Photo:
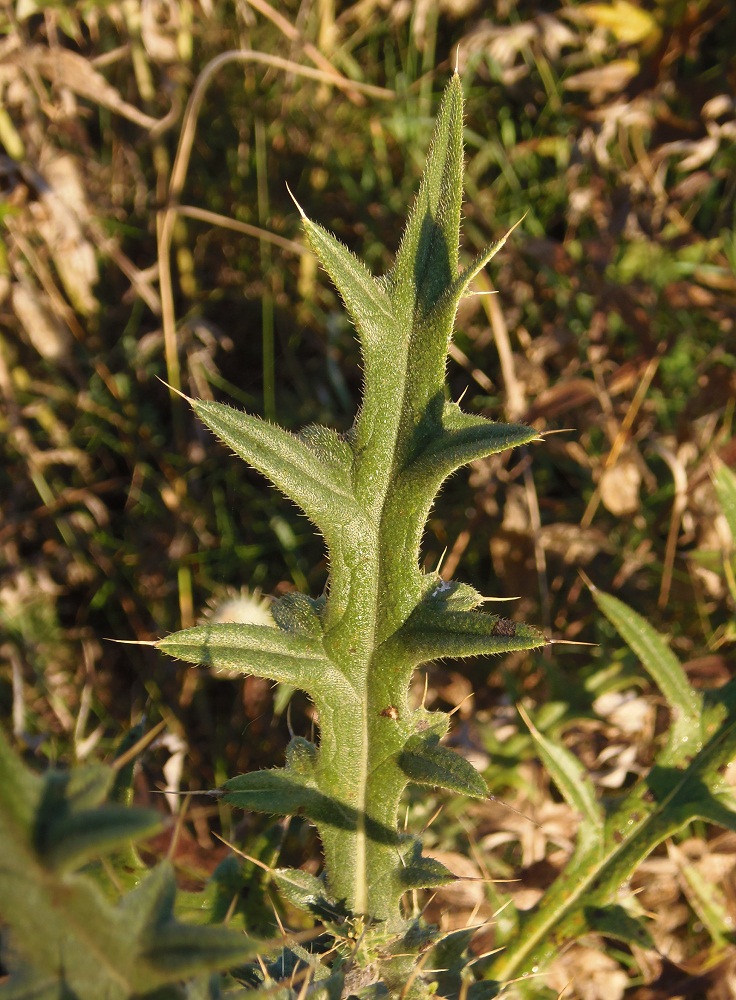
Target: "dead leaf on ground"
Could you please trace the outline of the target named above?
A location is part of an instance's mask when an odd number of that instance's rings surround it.
[[[575,13],[588,21],[596,27],[608,30],[622,43],[635,44],[647,41],[651,45],[661,37],[661,30],[652,13],[626,0],[614,0],[610,3],[585,3]]]
[[[632,458],[623,457],[610,468],[604,469],[600,477],[599,486],[601,501],[610,513],[620,517],[632,514],[639,510],[641,506],[639,493],[642,480],[642,475],[638,463]]]
[[[637,61],[631,58],[615,60],[603,66],[583,71],[566,78],[563,82],[564,88],[574,91],[588,91],[591,103],[598,104],[608,95],[614,93],[620,93],[636,75],[639,71],[639,65]]]
[[[565,414],[589,402],[596,397],[596,386],[591,380],[582,378],[574,378],[546,389],[539,393],[534,402],[525,415],[525,419],[530,422],[542,417],[549,419]]]
[[[41,290],[24,282],[13,282],[11,296],[13,309],[29,342],[46,361],[58,362],[67,357],[71,349],[71,337],[66,327],[58,320],[48,299]]]
[[[576,945],[556,958],[545,978],[548,986],[561,992],[565,1000],[621,1000],[630,984],[629,979],[617,960],[606,954],[601,944],[601,949]]]
[[[40,46],[31,46],[24,49],[18,57],[22,65],[28,65],[58,87],[66,87],[74,93],[96,104],[101,105],[146,129],[153,129],[159,122],[122,99],[116,88],[110,84],[102,74],[93,68],[86,58],[67,49],[57,48],[51,49]]]
[[[611,552],[612,548],[610,541],[603,531],[594,527],[586,527],[562,522],[542,526],[539,532],[539,541],[545,552],[552,553],[561,557],[567,565],[585,565],[592,561],[600,552]]]

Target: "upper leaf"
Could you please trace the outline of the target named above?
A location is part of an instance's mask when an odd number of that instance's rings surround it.
[[[455,876],[442,863],[435,859],[422,854],[421,845],[419,840],[412,838],[409,843],[408,850],[403,851],[402,864],[399,870],[399,879],[404,889],[423,888],[434,888],[449,884],[456,880]]]
[[[446,88],[438,113],[427,157],[427,163],[417,198],[411,211],[394,266],[387,279],[395,291],[410,291],[411,299],[407,303],[414,312],[427,313],[457,276],[459,234],[462,198],[463,152],[463,96],[459,77],[456,72]]]
[[[393,312],[391,300],[381,284],[373,277],[360,259],[352,253],[338,240],[321,226],[304,217],[303,222],[311,246],[335,285],[355,325],[365,350],[370,354],[370,348],[376,348],[385,340],[393,325]]]
[[[402,475],[415,489],[436,490],[443,480],[454,471],[475,460],[515,448],[539,439],[538,432],[531,427],[492,421],[482,416],[464,413],[457,404],[442,399],[440,411],[436,406],[429,407],[426,414],[426,426],[419,425],[416,432],[417,450]]]
[[[353,498],[350,478],[352,454],[348,445],[340,440],[336,433],[322,427],[319,434],[313,427],[306,430],[304,439],[277,426],[221,403],[204,400],[191,400],[192,408],[207,426],[242,458],[269,478],[273,484],[298,505],[324,534],[328,542],[336,536],[337,527],[360,517]]]

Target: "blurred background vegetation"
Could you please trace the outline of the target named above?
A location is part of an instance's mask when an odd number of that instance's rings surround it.
[[[419,178],[438,98],[458,56],[467,103],[465,259],[525,217],[459,314],[448,379],[466,409],[533,423],[546,437],[534,450],[487,460],[449,481],[431,517],[423,550],[427,566],[471,583],[487,595],[519,598],[513,611],[557,638],[597,643],[595,648],[555,647],[552,655],[428,668],[428,704],[458,707],[456,744],[483,767],[493,790],[540,824],[532,845],[528,825],[496,804],[454,808],[427,834],[484,873],[520,879],[519,893],[543,889],[564,857],[575,820],[554,796],[513,707],[519,700],[537,708],[539,723],[564,740],[609,790],[633,781],[667,722],[633,657],[595,612],[579,571],[622,598],[669,637],[696,685],[722,684],[734,672],[734,585],[731,540],[712,485],[718,462],[735,467],[734,402],[736,400],[736,7],[724,0],[536,4],[526,0],[119,0],[0,1],[0,710],[19,742],[42,761],[104,757],[133,723],[166,721],[139,779],[139,796],[153,787],[209,788],[231,774],[278,762],[288,736],[289,694],[261,681],[216,679],[167,661],[149,647],[115,645],[106,638],[148,640],[211,616],[260,614],[270,596],[297,588],[318,596],[327,578],[322,546],[311,525],[198,425],[161,379],[191,395],[228,400],[295,430],[310,421],[349,428],[360,391],[360,360],[348,319],[304,243],[287,183],[305,210],[380,271],[387,269]],[[624,978],[592,962],[587,997],[666,996],[689,976],[694,996],[733,996],[715,991],[731,969],[730,931],[736,918],[733,836],[691,830],[683,844],[713,865],[700,880],[731,886],[707,904],[665,851],[661,895],[644,904],[659,914],[659,959],[595,953]],[[221,855],[211,831],[232,833],[232,819],[194,808],[182,850],[192,871],[207,872]],[[298,693],[289,704],[290,726],[308,734],[311,708]],[[315,847],[305,830],[294,836],[297,859],[309,864]],[[449,897],[435,906],[438,920],[466,905]],[[435,807],[418,801],[415,829]],[[211,61],[240,49],[245,54],[221,65]]]

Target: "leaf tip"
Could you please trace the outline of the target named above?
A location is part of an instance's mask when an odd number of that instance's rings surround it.
[[[303,220],[307,222],[307,217],[304,211],[291,190],[288,183],[286,183],[286,188],[300,215]]]
[[[195,402],[197,402],[188,396],[179,389],[166,382],[166,381],[158,376],[154,376],[173,393],[179,396],[191,405]]]
[[[508,239],[511,234],[519,227],[529,213],[529,209],[527,209],[521,217],[511,227],[506,233],[503,238],[504,242]]]
[[[571,646],[594,647],[598,648],[599,644],[597,643],[582,641],[559,639],[550,638],[546,640],[548,645],[567,645]]]
[[[523,721],[533,736],[539,736],[539,731],[534,724],[524,707],[521,703],[517,703],[516,708]]]
[[[591,592],[593,594],[597,593],[599,589],[582,569],[579,569],[578,572],[584,583]]]
[[[105,637],[103,641],[107,641],[119,644],[150,646],[155,647],[159,645],[160,640],[135,640],[117,639],[109,637]]]

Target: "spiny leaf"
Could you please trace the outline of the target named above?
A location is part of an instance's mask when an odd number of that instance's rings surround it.
[[[315,744],[302,737],[294,736],[287,747],[286,752],[287,769],[293,774],[297,774],[306,780],[311,780],[314,775],[314,770],[318,756],[318,750]]]
[[[363,263],[329,232],[319,225],[303,216],[303,223],[311,246],[336,287],[357,329],[361,342],[365,348],[378,348],[386,339],[386,332],[391,326],[394,320],[391,301],[381,284],[373,277]]]
[[[44,865],[60,874],[80,867],[89,859],[111,851],[129,842],[150,837],[161,829],[161,816],[152,810],[140,810],[112,804],[101,806],[97,809],[81,810],[52,823],[46,833],[42,857]]]
[[[325,466],[338,470],[338,474],[343,477],[344,487],[349,488],[350,481],[349,472],[354,458],[352,450],[346,437],[340,434],[332,428],[317,424],[308,424],[298,432],[297,438],[305,443]]]
[[[298,869],[276,869],[271,874],[273,879],[279,887],[282,894],[293,904],[306,911],[310,911],[325,894],[324,884],[317,878],[309,873]]]
[[[538,432],[531,427],[491,421],[481,416],[464,413],[457,404],[443,400],[441,412],[435,425],[425,433],[419,430],[417,436],[424,438],[424,444],[414,457],[405,474],[420,477],[426,474],[446,476],[472,461],[528,444],[539,439]]]
[[[288,497],[300,507],[327,538],[331,538],[337,510],[341,510],[343,518],[353,519],[359,517],[353,498],[350,483],[350,466],[347,460],[349,448],[330,462],[318,455],[316,449],[297,436],[277,426],[223,404],[205,400],[190,400],[192,407],[203,422],[226,444],[242,458],[265,475]]]
[[[295,632],[291,633],[265,626],[236,623],[210,623],[181,631],[158,641],[157,646],[168,654],[191,663],[200,664],[216,670],[237,670],[245,674],[255,674],[272,680],[291,684],[311,694],[328,686],[338,689],[345,683],[324,651],[320,636]]]
[[[87,874],[70,874],[70,867],[93,859],[122,840],[160,827],[160,817],[153,811],[101,805],[95,810],[86,804],[97,800],[100,787],[111,787],[113,774],[101,777],[98,769],[86,768],[70,777],[52,771],[43,776],[28,775],[0,733],[0,906],[9,944],[4,957],[11,979],[0,986],[1,997],[73,997],[77,1000],[132,1000],[165,987],[176,988],[182,974],[192,975],[226,968],[253,955],[256,949],[241,936],[224,928],[209,928],[206,936],[179,923],[174,916],[175,882],[169,863],[156,867],[119,906],[108,901]],[[173,961],[171,949],[190,945],[184,954],[185,964]],[[55,820],[48,808],[52,800],[60,811]]]
[[[321,640],[323,635],[322,623],[319,615],[320,603],[311,599],[306,595],[297,592],[287,594],[272,603],[270,611],[274,620],[281,630],[292,635],[296,634]]]
[[[240,775],[226,781],[222,787],[223,801],[247,810],[264,812],[276,815],[292,815],[301,813],[315,820],[320,814],[318,805],[319,796],[314,787],[314,782],[309,776],[297,773],[285,768],[263,770]]]
[[[487,798],[488,790],[482,777],[472,765],[457,753],[441,745],[436,734],[419,734],[409,738],[399,756],[399,765],[412,782],[422,785],[445,788],[470,797],[482,799]]]
[[[31,829],[35,819],[35,814],[44,793],[44,780],[27,769],[13,752],[0,728],[0,832],[14,828],[18,832],[25,833]]]
[[[26,868],[20,858],[30,851],[38,865],[51,870],[69,871],[114,850],[123,843],[152,834],[161,828],[161,816],[153,810],[135,809],[103,804],[96,809],[85,808],[86,804],[97,802],[106,789],[111,789],[114,776],[113,769],[94,764],[68,773],[54,768],[40,776],[33,774],[19,761],[0,731],[0,846],[0,883],[5,869],[9,878],[15,869],[21,885]]]
[[[490,261],[503,247],[511,234],[524,218],[522,217],[502,238],[482,250],[474,259],[461,273],[446,294],[448,298],[459,298],[465,294],[471,282]]]
[[[221,789],[223,801],[244,809],[279,815],[302,815],[311,820],[322,831],[328,828],[344,831],[354,831],[365,827],[369,838],[380,843],[395,843],[399,840],[397,831],[372,819],[334,794],[326,794],[316,786],[316,777],[298,772],[290,768],[275,768],[240,775],[225,782]]]
[[[423,602],[426,608],[443,611],[468,611],[476,608],[483,603],[484,598],[476,589],[467,584],[452,580],[444,580],[436,573],[424,574],[423,586],[425,591]]]
[[[400,870],[400,882],[405,889],[420,888],[437,888],[457,881],[456,877],[442,864],[433,858],[420,856]]]
[[[274,882],[277,886],[281,895],[290,903],[303,911],[308,912],[322,920],[333,921],[341,920],[348,916],[347,911],[328,898],[326,886],[322,880],[304,871],[297,869],[276,869],[271,874]]]
[[[411,290],[412,311],[428,312],[448,286],[457,276],[459,230],[462,199],[463,144],[462,131],[463,96],[459,76],[455,74],[446,88],[438,113],[427,157],[427,163],[416,201],[411,211],[389,280],[393,288]]]
[[[534,628],[479,611],[458,612],[454,611],[428,611],[421,605],[389,641],[389,645],[395,643],[412,655],[418,663],[440,658],[479,656],[543,647],[547,640]]]
[[[48,773],[47,778],[54,774],[57,778],[61,777],[64,787],[64,793],[71,809],[75,810],[88,809],[101,804],[109,794],[113,775],[111,769],[100,764],[90,764],[65,772],[57,771]]]
[[[215,968],[224,970],[241,963],[254,956],[258,949],[254,943],[248,942],[242,933],[219,926],[192,926],[172,921],[169,925],[158,929],[148,945],[141,951],[140,962],[151,970],[152,974],[167,982],[185,979]]]

